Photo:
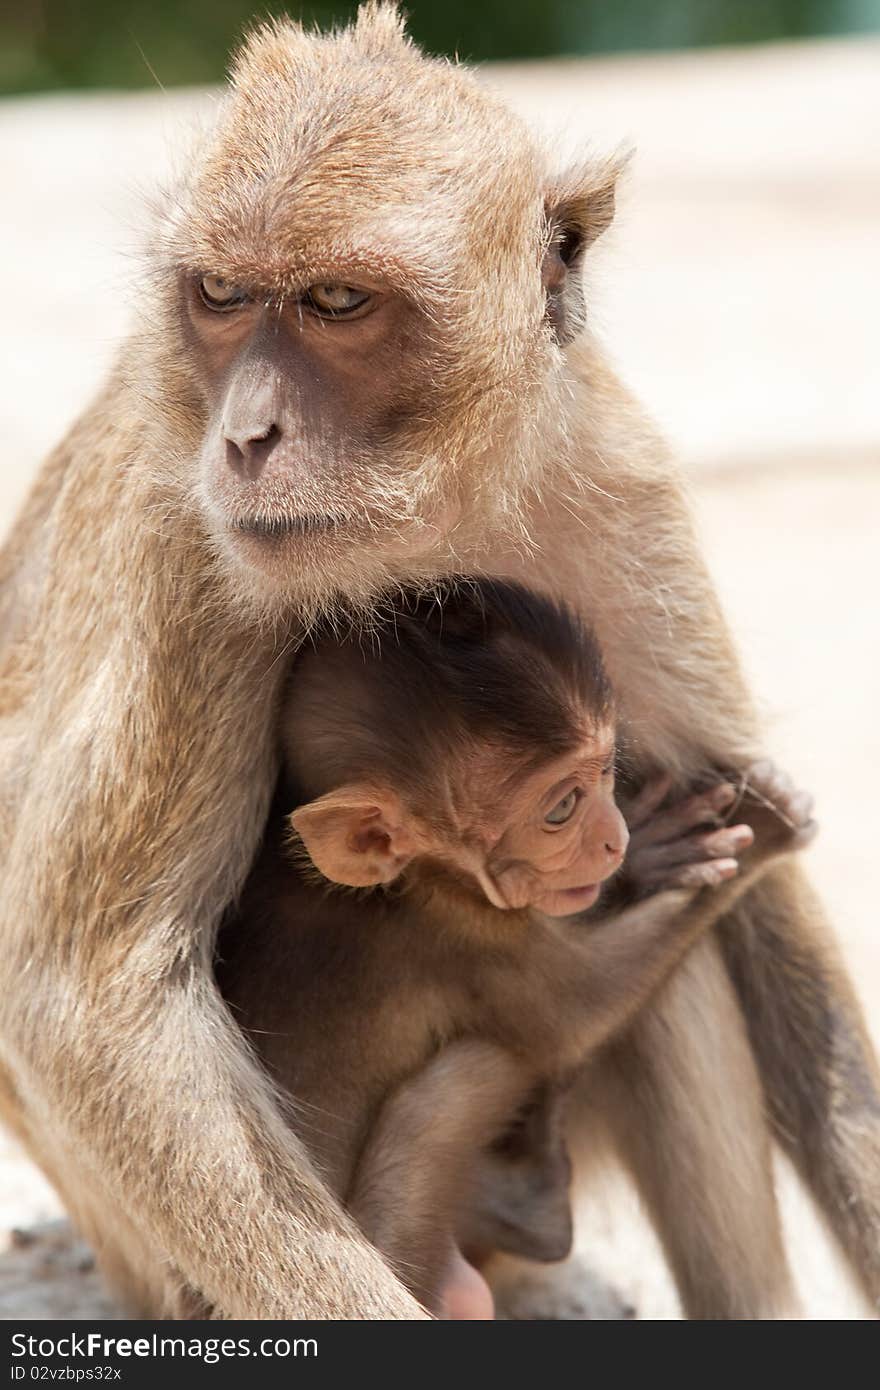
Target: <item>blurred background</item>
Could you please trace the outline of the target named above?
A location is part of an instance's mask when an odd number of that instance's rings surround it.
[[[703,543],[767,719],[767,745],[816,795],[823,830],[810,859],[876,1037],[880,1034],[880,934],[870,866],[877,858],[880,702],[880,0],[410,0],[411,32],[430,48],[481,62],[480,73],[559,151],[636,146],[615,225],[589,255],[588,294],[592,327],[667,434],[685,470]],[[0,21],[0,184],[3,188],[0,416],[0,533],[8,527],[40,461],[99,384],[132,317],[143,307],[138,256],[149,226],[148,205],[190,156],[194,134],[212,120],[227,52],[254,13],[242,0],[24,0]],[[0,1316],[96,1316],[109,1310],[84,1252],[60,1229],[35,1224],[59,1213],[54,1196],[16,1148],[0,1134]],[[615,1175],[591,1189],[581,1209],[581,1249],[643,1317],[678,1317],[676,1299],[655,1243],[623,1179]],[[780,1189],[795,1268],[812,1318],[859,1317],[866,1311],[794,1180],[780,1164]],[[309,20],[343,19],[354,5],[289,6]]]
[[[541,0],[409,0],[410,32],[429,50],[475,61],[733,44],[880,30],[880,0]],[[255,15],[290,13],[322,26],[348,18],[357,4],[331,3],[252,6],[240,0],[60,0],[26,0],[0,20],[0,90],[12,92],[78,87],[141,87],[150,84],[152,69],[165,85],[217,81],[222,75],[228,51]]]

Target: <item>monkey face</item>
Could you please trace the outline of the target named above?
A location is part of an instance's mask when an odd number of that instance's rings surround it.
[[[489,855],[481,882],[491,901],[503,908],[534,908],[550,916],[567,916],[587,909],[596,903],[602,882],[621,866],[628,842],[628,830],[614,799],[614,730],[607,729],[588,739],[576,754],[557,759],[526,779],[511,798],[507,822]]]
[[[332,882],[359,887],[392,883],[409,865],[424,862],[444,865],[455,877],[478,885],[492,906],[502,909],[535,909],[556,918],[584,911],[596,903],[602,882],[621,866],[628,842],[628,830],[614,799],[614,732],[609,728],[588,739],[577,752],[554,760],[528,776],[504,779],[504,816],[479,813],[479,797],[467,787],[458,787],[455,795],[476,808],[468,830],[454,834],[437,819],[437,808],[412,806],[388,786],[349,783],[296,810],[289,820],[317,869]],[[497,772],[497,750],[487,750],[485,759],[468,759],[477,781],[492,780],[493,761]]]
[[[383,585],[458,571],[491,533],[520,535],[529,489],[564,448],[561,402],[566,389],[561,348],[579,322],[579,255],[610,219],[616,168],[607,163],[557,187],[543,168],[543,157],[524,127],[463,70],[427,59],[410,46],[392,14],[328,39],[290,24],[270,25],[254,34],[234,64],[232,94],[213,135],[166,218],[155,248],[165,324],[176,350],[158,363],[158,394],[196,418],[194,494],[208,532],[244,592],[263,605],[321,609],[341,593],[366,602]],[[183,414],[168,407],[166,425]]]
[[[591,738],[575,753],[554,760],[529,776],[505,779],[503,822],[490,830],[477,809],[469,831],[454,835],[437,818],[437,808],[411,806],[388,786],[349,783],[294,811],[289,821],[317,869],[333,883],[362,887],[392,882],[413,862],[426,861],[443,864],[458,878],[477,882],[492,906],[503,909],[535,908],[549,916],[567,916],[586,910],[597,901],[601,883],[621,866],[628,842],[628,830],[614,799],[614,733],[605,729]],[[498,751],[488,750],[485,760],[470,758],[471,768],[479,764],[478,780],[489,777]],[[477,797],[465,789],[463,798],[477,805]]]
[[[441,412],[442,372],[430,366],[434,349],[420,309],[391,283],[346,264],[337,274],[342,278],[315,284],[290,299],[258,297],[218,277],[188,278],[182,286],[190,333],[204,374],[210,411],[199,458],[201,500],[212,531],[237,564],[282,587],[293,574],[308,587],[329,572],[337,580],[355,561],[378,578],[400,559],[407,563],[441,549],[461,516],[462,501],[452,465],[443,488],[427,476],[436,461],[421,422]]]

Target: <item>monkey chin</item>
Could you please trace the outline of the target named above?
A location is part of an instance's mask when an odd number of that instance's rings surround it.
[[[585,911],[594,906],[600,894],[601,885],[597,883],[574,888],[556,890],[543,896],[534,906],[542,915],[553,918],[562,918],[575,915]]]
[[[363,620],[381,594],[402,584],[432,584],[462,569],[467,540],[459,526],[463,508],[459,498],[446,498],[432,506],[424,516],[395,516],[378,512],[351,518],[331,511],[253,518],[236,516],[210,498],[202,511],[221,576],[233,584],[235,596],[244,611],[266,621],[292,616],[305,624],[341,610]],[[485,517],[477,531],[484,536],[490,521]]]
[[[267,621],[291,616],[306,626],[335,611],[364,620],[380,594],[403,582],[430,585],[457,568],[457,558],[448,543],[444,529],[431,522],[413,521],[369,525],[362,520],[351,521],[327,514],[275,519],[247,525],[212,514],[208,523],[220,573],[229,578],[230,562],[236,598],[244,611]]]

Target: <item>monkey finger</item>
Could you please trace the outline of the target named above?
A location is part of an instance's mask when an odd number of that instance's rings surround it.
[[[648,882],[656,880],[658,874],[662,879],[678,867],[704,861],[735,857],[754,843],[754,833],[749,825],[739,824],[703,834],[692,834],[666,843],[639,849],[628,862],[628,872],[640,889]]]
[[[731,858],[725,858],[682,866],[670,881],[670,885],[685,887],[715,887],[735,877],[739,871],[738,860]]]
[[[714,887],[727,880],[736,876],[739,870],[738,860],[731,858],[723,858],[686,864],[660,865],[652,872],[639,881],[639,889],[643,899],[665,891],[680,888]]]
[[[761,764],[761,776],[753,777],[753,770],[749,769],[746,797],[771,810],[786,824],[793,828],[809,823],[814,805],[813,797],[808,791],[798,788],[790,777],[772,764]],[[747,815],[748,811],[745,807],[743,813]]]
[[[769,759],[763,759],[753,764],[746,770],[744,790],[759,799],[768,801],[772,804],[783,807],[799,793],[793,780],[787,772]]]
[[[815,838],[818,832],[818,822],[810,819],[807,823],[799,827],[792,839],[792,849],[799,850],[808,846]]]
[[[666,798],[672,786],[671,776],[663,775],[647,782],[627,809],[626,819],[629,830],[637,829],[649,819]]]
[[[702,834],[697,834],[686,837],[679,842],[682,855],[678,862],[689,862],[704,859],[723,859],[735,857],[753,845],[755,840],[754,830],[748,825],[743,823]],[[675,849],[675,845],[669,845],[670,852]]]
[[[681,838],[683,834],[701,825],[719,825],[720,815],[734,803],[738,795],[737,788],[730,783],[721,783],[707,791],[693,795],[654,816],[637,830],[635,838],[638,847],[667,842]]]
[[[784,780],[785,775],[779,767],[769,758],[765,758],[756,761],[748,766],[744,774],[744,779],[746,786],[763,792],[771,787],[780,778]]]
[[[814,799],[811,793],[804,790],[798,790],[792,794],[781,808],[787,818],[797,826],[805,826],[811,822],[814,805]]]

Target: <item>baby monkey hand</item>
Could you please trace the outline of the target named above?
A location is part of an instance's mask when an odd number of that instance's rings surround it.
[[[668,803],[671,780],[662,777],[647,784],[627,810],[630,842],[622,873],[628,893],[641,898],[673,887],[715,887],[737,875],[742,864],[754,865],[802,848],[813,839],[817,827],[812,818],[812,797],[795,787],[790,778],[767,759],[751,766],[742,776],[721,782],[705,790]]]

